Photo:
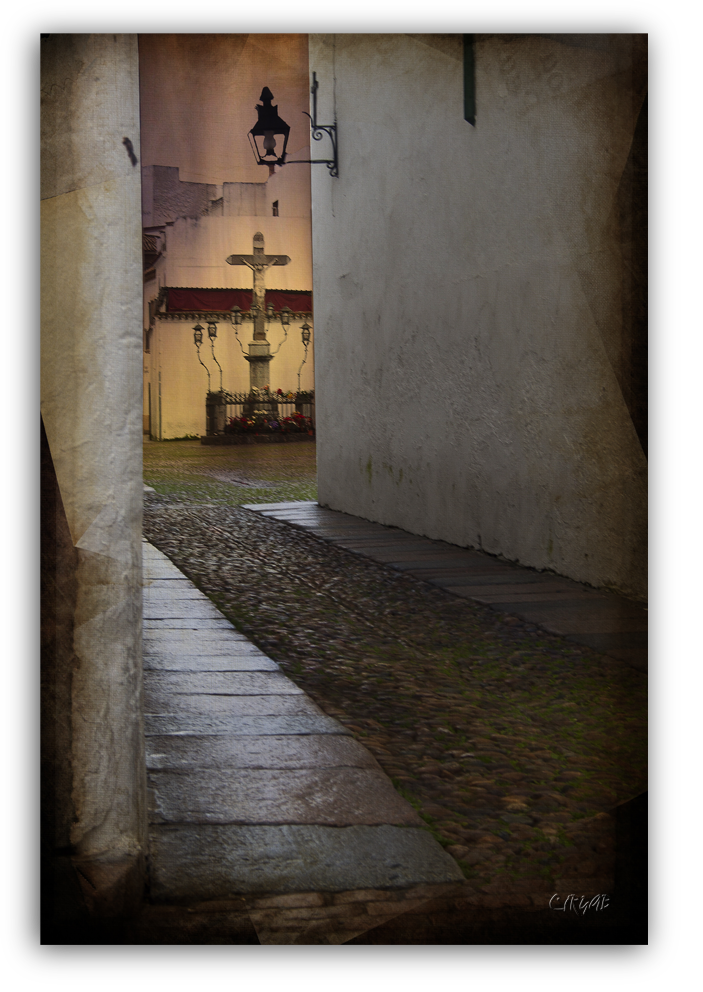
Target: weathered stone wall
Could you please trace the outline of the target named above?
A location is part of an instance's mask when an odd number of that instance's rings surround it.
[[[89,911],[109,915],[127,913],[142,897],[146,843],[145,769],[143,743],[141,647],[141,583],[142,425],[141,230],[140,169],[129,156],[140,157],[137,38],[129,35],[50,35],[42,41],[41,304],[41,411],[48,441],[43,464],[48,474],[46,511],[50,517],[45,548],[47,568],[45,610],[61,614],[46,627],[43,730],[56,745],[50,759],[61,772],[46,796],[45,824],[50,824],[45,841],[55,863],[71,864]]]
[[[311,35],[310,66],[320,80],[319,120],[339,123],[340,176],[333,180],[322,166],[312,168],[319,498],[325,505],[558,573],[640,597],[646,596],[646,477],[643,357],[642,217],[633,225],[633,199],[642,186],[643,128],[637,125],[646,90],[646,39],[638,36],[478,36],[475,45],[477,126],[465,122],[462,36]]]

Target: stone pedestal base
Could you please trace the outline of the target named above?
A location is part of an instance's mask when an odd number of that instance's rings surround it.
[[[270,346],[268,342],[257,341],[249,343],[249,355],[244,356],[246,360],[250,363],[250,391],[255,388],[262,389],[269,383],[269,372],[268,363],[274,358],[270,353]]]

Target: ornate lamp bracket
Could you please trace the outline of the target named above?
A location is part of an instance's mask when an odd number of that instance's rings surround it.
[[[319,124],[317,120],[317,97],[318,83],[315,72],[312,73],[313,80],[311,88],[313,114],[303,113],[310,118],[312,139],[319,142],[325,134],[329,137],[332,147],[332,159],[310,160],[310,164],[326,164],[331,176],[338,177],[337,124],[336,119],[334,124],[326,125]]]

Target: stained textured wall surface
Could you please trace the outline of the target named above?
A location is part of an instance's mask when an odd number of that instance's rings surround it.
[[[319,120],[339,119],[340,178],[317,166],[312,171],[319,497],[324,505],[603,586],[612,586],[637,598],[646,596],[646,336],[643,180],[646,175],[646,39],[640,36],[476,36],[476,127],[465,122],[462,36],[312,35],[309,64],[320,80]]]
[[[141,412],[142,342],[140,169],[130,156],[140,158],[137,36],[103,35],[48,35],[42,40],[41,407],[47,442],[43,460],[46,471],[45,608],[48,612],[43,669],[43,730],[46,737],[46,801],[56,807],[45,812],[45,841],[65,882],[68,856],[88,907],[97,913],[118,914],[141,896],[146,838],[145,785],[141,691]]]

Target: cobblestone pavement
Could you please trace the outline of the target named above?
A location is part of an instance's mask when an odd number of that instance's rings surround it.
[[[252,489],[226,501],[207,487],[199,495],[159,484],[157,473],[145,480],[162,490],[145,494],[144,536],[167,555],[237,627],[265,651],[326,712],[338,719],[373,753],[400,793],[414,805],[431,831],[457,860],[481,905],[542,906],[553,892],[612,892],[615,845],[613,807],[646,789],[646,676],[630,667],[522,622],[325,543],[310,535],[231,504],[252,501]]]

